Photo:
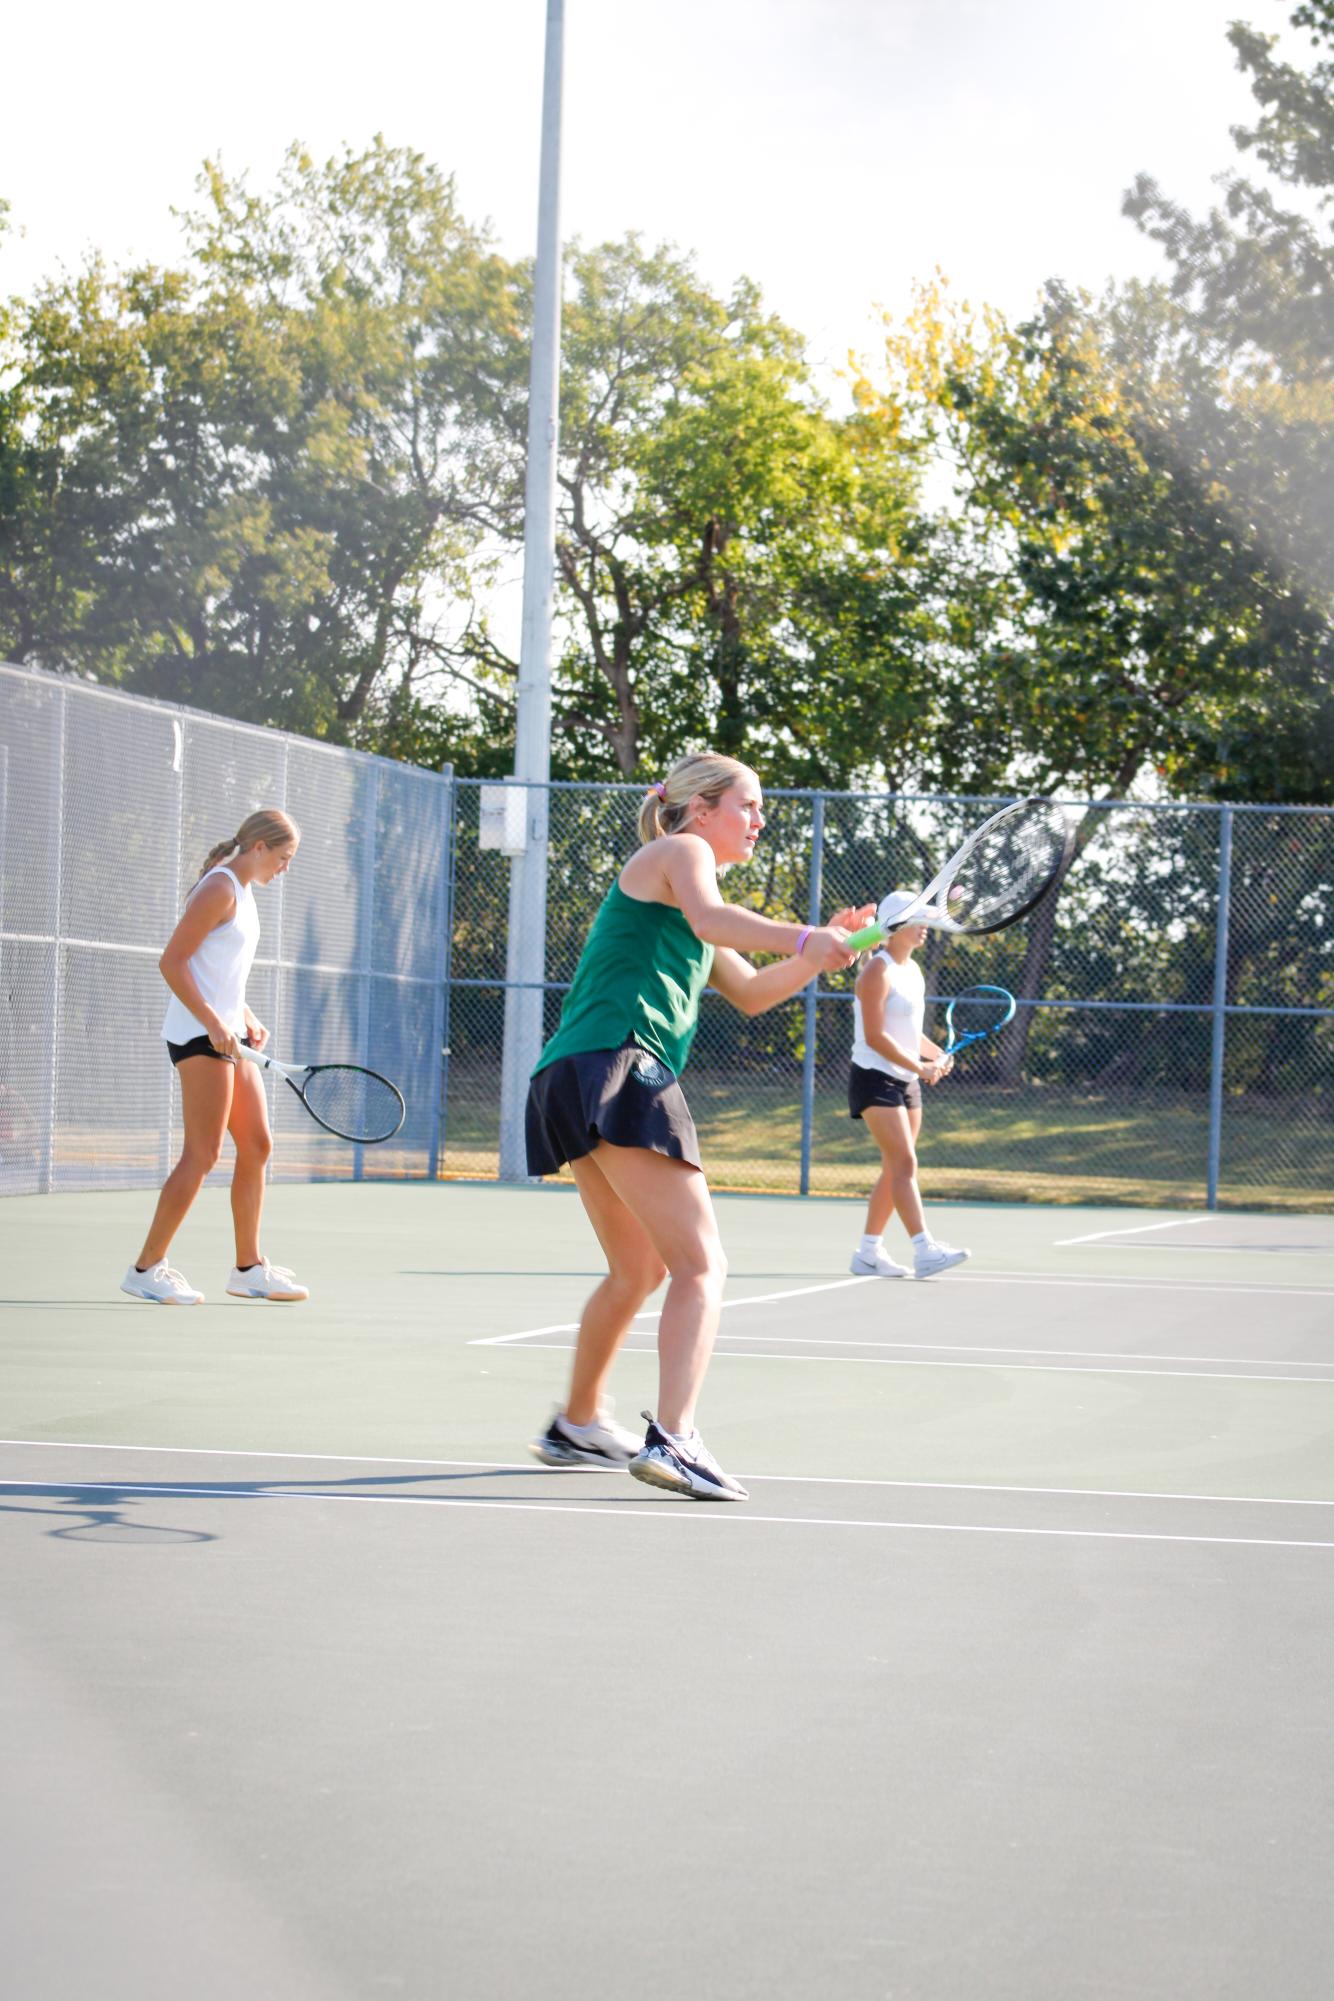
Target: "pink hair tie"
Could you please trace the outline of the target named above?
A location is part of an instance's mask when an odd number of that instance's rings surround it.
[[[664,782],[659,781],[650,785],[648,789],[658,797],[660,801],[665,803],[666,795],[666,787]]]
[[[804,952],[804,947],[814,927],[807,925],[800,929],[795,953],[801,956]]]

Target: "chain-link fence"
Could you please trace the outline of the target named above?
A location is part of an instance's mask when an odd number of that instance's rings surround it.
[[[1074,804],[1079,852],[1058,894],[1025,923],[992,937],[954,941],[934,934],[922,957],[937,1022],[946,997],[979,980],[1006,986],[1021,999],[1015,1022],[997,1043],[970,1053],[927,1098],[921,1146],[924,1183],[936,1198],[1334,1209],[1334,813],[1316,809]],[[850,975],[823,981],[769,1014],[749,1020],[707,994],[686,1083],[714,1186],[780,1193],[865,1195],[876,1165],[867,1129],[847,1116],[846,1089],[854,1007]],[[768,824],[752,865],[729,876],[726,894],[798,923],[926,881],[994,801],[778,792],[766,800]],[[480,782],[457,783],[447,1166],[455,1174],[495,1174],[498,1160],[508,861],[479,845]],[[545,1021],[552,1028],[597,905],[632,846],[641,789],[568,784],[551,787]]]
[[[319,1131],[284,1084],[270,1083],[277,1177],[299,1179],[435,1174],[442,1160],[442,1081],[452,780],[444,776],[51,675],[2,667],[0,691],[0,1192],[154,1184],[167,1174],[180,1148],[179,1096],[159,1033],[168,994],[157,961],[207,851],[257,805],[280,805],[302,829],[299,865],[260,894],[261,942],[247,997],[281,1058],[372,1062],[402,1084],[410,1116],[392,1143],[353,1149]]]
[[[258,802],[285,805],[304,830],[298,866],[261,895],[262,942],[249,996],[281,1056],[368,1060],[401,1083],[410,1112],[391,1146],[356,1151],[320,1134],[282,1086],[274,1094],[277,1175],[290,1178],[389,1175],[495,1176],[499,1166],[510,861],[479,839],[485,787],[29,670],[0,670],[0,1190],[154,1183],[169,1169],[179,1141],[178,1098],[157,1036],[166,994],[156,962],[205,851]],[[1013,1026],[927,1095],[921,1154],[929,1194],[964,1199],[1334,1209],[1334,812],[1311,809],[1076,804],[1079,853],[1059,893],[1024,924],[987,939],[929,942],[923,965],[936,1005],[979,979],[1009,987],[1021,1000]],[[863,1196],[874,1173],[869,1136],[845,1111],[853,1000],[844,975],[752,1020],[707,994],[686,1084],[714,1185],[781,1193]],[[799,923],[927,879],[991,802],[860,794],[777,793],[754,863],[728,877],[727,895]],[[543,1010],[551,1029],[597,906],[634,843],[639,787],[551,786]]]

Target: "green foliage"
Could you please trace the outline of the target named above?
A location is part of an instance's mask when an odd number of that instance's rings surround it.
[[[1274,598],[1286,599],[1286,628],[1268,637],[1271,687],[1267,715],[1227,718],[1233,763],[1240,756],[1249,773],[1249,797],[1324,800],[1334,799],[1334,700],[1330,695],[1334,612],[1334,242],[1328,222],[1334,191],[1334,9],[1328,0],[1311,0],[1292,13],[1292,26],[1306,32],[1316,57],[1307,71],[1276,56],[1277,40],[1236,22],[1228,34],[1257,102],[1257,122],[1232,136],[1273,178],[1265,185],[1233,173],[1225,179],[1223,205],[1195,219],[1143,176],[1126,197],[1126,211],[1163,246],[1173,270],[1159,307],[1175,315],[1179,351],[1194,380],[1178,426],[1188,450],[1212,475],[1222,511],[1266,562]],[[1298,205],[1283,197],[1284,188],[1299,191]]]
[[[441,608],[477,583],[484,563],[472,496],[492,445],[484,422],[513,359],[518,325],[507,271],[457,215],[452,186],[417,157],[376,145],[319,168],[294,148],[273,193],[260,198],[208,167],[203,210],[186,219],[186,267],[111,275],[98,263],[43,288],[29,307],[14,307],[4,429],[4,650],[15,657],[74,667],[198,705],[363,744],[402,740],[436,659]]]
[[[653,777],[681,751],[708,742],[757,764],[770,784],[998,791],[1023,782],[1116,795],[1147,782],[1169,792],[1302,801],[1334,798],[1334,255],[1327,225],[1334,145],[1334,0],[1307,0],[1291,17],[1316,52],[1307,69],[1279,59],[1275,41],[1238,24],[1230,37],[1257,96],[1256,124],[1235,137],[1270,180],[1228,179],[1221,208],[1197,221],[1142,181],[1126,204],[1168,253],[1172,281],[1090,301],[1053,284],[1024,325],[953,308],[937,286],[887,342],[883,369],[854,377],[847,414],[817,393],[799,335],[770,313],[752,282],[711,289],[687,255],[637,240],[569,249],[564,306],[553,769],[557,777]],[[517,660],[498,611],[522,541],[532,271],[506,261],[459,212],[452,183],[418,155],[379,141],[319,165],[297,147],[264,191],[207,164],[176,268],[110,271],[97,260],[0,309],[0,653],[82,671],[210,708],[483,774],[510,766]],[[927,463],[943,457],[955,473],[953,499],[933,515],[923,499]]]
[[[772,782],[830,782],[875,765],[910,728],[916,704],[915,610],[908,575],[917,520],[914,460],[865,424],[835,420],[814,394],[797,335],[763,310],[756,289],[743,281],[724,299],[703,288],[690,261],[667,250],[647,251],[634,239],[572,253],[564,329],[559,566],[565,614],[554,727],[572,766],[652,775],[687,748],[704,742],[761,764]]]
[[[864,404],[920,397],[956,473],[956,509],[938,527],[943,631],[930,765],[949,788],[990,791],[1015,780],[1118,797],[1150,771],[1173,793],[1241,797],[1319,797],[1334,778],[1327,747],[1330,621],[1236,508],[1228,460],[1198,413],[1219,408],[1219,380],[1184,337],[1179,314],[1160,293],[1133,287],[1100,307],[1051,285],[1036,316],[1018,327],[953,309],[940,289],[925,294],[913,322],[889,339],[887,386],[859,385]]]
[[[293,148],[272,191],[258,193],[209,164],[178,269],[110,272],[97,262],[10,308],[0,413],[0,651],[123,681],[148,692],[412,757],[488,772],[507,765],[517,664],[498,639],[488,600],[522,540],[531,272],[506,264],[458,214],[452,185],[415,155],[376,143],[319,166]],[[652,771],[704,740],[764,762],[771,777],[831,782],[882,765],[913,738],[921,701],[920,615],[912,575],[925,539],[916,505],[916,461],[883,424],[835,420],[813,393],[796,334],[765,312],[753,285],[714,295],[683,256],[626,242],[570,251],[565,322],[554,769],[561,776]]]

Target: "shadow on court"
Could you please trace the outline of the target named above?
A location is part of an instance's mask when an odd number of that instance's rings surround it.
[[[490,1481],[552,1483],[552,1471],[536,1466],[377,1476],[356,1476],[338,1480],[244,1480],[187,1484],[163,1482],[24,1483],[21,1489],[0,1480],[0,1515],[58,1517],[70,1525],[44,1531],[55,1538],[108,1541],[133,1540],[128,1531],[137,1529],[143,1539],[195,1543],[217,1541],[220,1532],[191,1531],[140,1521],[136,1511],[153,1500],[254,1501],[272,1497],[309,1499],[385,1497],[411,1489],[415,1499],[429,1499],[431,1491],[461,1484],[484,1489]],[[600,1495],[564,1491],[565,1484],[582,1476],[555,1474],[562,1484],[561,1505],[597,1504]],[[662,1499],[628,1483],[619,1498],[633,1505],[661,1506]],[[62,1504],[57,1509],[40,1505],[50,1500]],[[122,1538],[111,1533],[118,1528],[127,1532]]]
[[[58,1518],[62,1526],[44,1529],[44,1533],[58,1540],[149,1543],[159,1542],[168,1546],[209,1542],[217,1539],[208,1532],[143,1521],[127,1511],[124,1498],[111,1489],[97,1506],[89,1506],[86,1489],[51,1487],[24,1488],[25,1499],[8,1498],[12,1490],[0,1487],[0,1516]],[[59,1509],[41,1506],[43,1499],[63,1502]]]

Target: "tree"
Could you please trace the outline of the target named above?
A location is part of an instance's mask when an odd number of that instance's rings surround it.
[[[919,395],[957,470],[957,508],[940,530],[951,553],[947,606],[949,639],[939,679],[935,766],[947,784],[987,792],[1018,783],[1118,800],[1147,777],[1174,794],[1271,795],[1276,784],[1306,782],[1313,722],[1329,701],[1318,671],[1329,630],[1259,538],[1241,524],[1189,413],[1217,389],[1181,333],[1169,301],[1135,290],[1094,307],[1052,285],[1035,317],[1012,330],[994,313],[975,318],[951,311],[939,291],[925,297],[914,324],[890,341],[891,396]],[[1060,901],[1051,897],[1029,923],[1018,992],[1039,993],[1055,937]],[[1006,1038],[1002,1069],[1016,1076],[1031,1020],[1026,1012]],[[1082,845],[1102,821],[1095,812],[1081,826]]]
[[[1182,350],[1202,387],[1182,414],[1181,432],[1210,464],[1238,531],[1265,551],[1293,604],[1292,626],[1302,639],[1275,657],[1275,705],[1283,751],[1253,734],[1246,747],[1259,781],[1255,796],[1314,801],[1334,799],[1334,702],[1330,695],[1334,623],[1334,242],[1328,220],[1334,189],[1334,3],[1310,0],[1291,14],[1292,26],[1306,31],[1317,57],[1309,71],[1275,57],[1277,41],[1237,22],[1228,32],[1241,69],[1250,74],[1258,118],[1232,134],[1242,154],[1253,154],[1277,185],[1256,183],[1235,172],[1224,178],[1224,203],[1201,220],[1192,217],[1143,175],[1126,197],[1125,210],[1162,246],[1173,269],[1162,295],[1176,312]],[[1304,195],[1301,207],[1283,201],[1285,186]]]
[[[1012,330],[994,313],[975,319],[950,308],[939,290],[926,296],[913,324],[889,340],[890,388],[862,384],[862,398],[918,396],[956,472],[956,506],[940,525],[944,592],[934,764],[940,780],[954,789],[991,790],[1019,781],[1119,798],[1149,770],[1178,793],[1250,785],[1255,775],[1239,768],[1236,742],[1273,725],[1279,699],[1319,701],[1313,672],[1275,675],[1276,659],[1310,666],[1325,636],[1266,549],[1242,531],[1187,420],[1192,401],[1205,393],[1197,371],[1185,375],[1173,323],[1152,294],[1133,292],[1094,307],[1052,285],[1035,317]]]
[[[558,559],[561,616],[553,723],[556,763],[564,772],[629,774],[657,770],[686,747],[705,742],[760,762],[771,780],[837,781],[875,763],[911,730],[917,711],[916,609],[908,585],[917,532],[916,464],[882,426],[832,417],[812,391],[798,336],[763,310],[756,288],[742,281],[724,298],[704,287],[690,260],[669,249],[646,250],[635,237],[571,254],[564,322]],[[486,630],[477,631],[475,659],[494,684],[517,670]],[[517,409],[509,428],[516,445],[521,434]]]
[[[186,219],[186,267],[111,275],[99,264],[46,286],[16,317],[6,480],[19,503],[5,512],[3,639],[16,656],[80,666],[157,694],[349,741],[410,743],[423,689],[448,653],[439,631],[471,589],[482,586],[494,481],[511,477],[495,450],[493,419],[520,359],[513,273],[458,216],[452,185],[415,155],[375,145],[317,168],[298,148],[289,153],[275,191],[262,197],[207,167],[202,211]]]

